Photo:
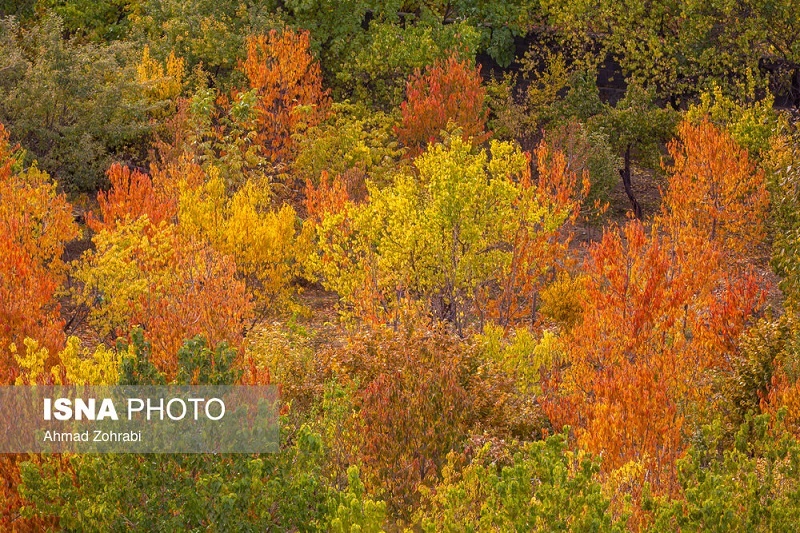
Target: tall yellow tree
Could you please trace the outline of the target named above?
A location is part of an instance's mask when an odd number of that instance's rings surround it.
[[[369,201],[358,203],[348,200],[340,181],[310,189],[309,204],[316,248],[306,264],[328,289],[338,292],[344,302],[360,316],[380,321],[397,320],[397,309],[411,302],[437,319],[451,323],[460,333],[469,325],[497,319],[505,325],[518,320],[530,320],[535,313],[534,299],[545,275],[565,249],[569,237],[564,227],[577,211],[582,180],[568,172],[563,159],[542,147],[537,154],[541,164],[539,182],[532,181],[529,156],[511,143],[492,141],[489,150],[476,150],[459,135],[451,135],[446,143],[433,145],[413,162],[418,172],[398,175],[391,187],[371,187]]]

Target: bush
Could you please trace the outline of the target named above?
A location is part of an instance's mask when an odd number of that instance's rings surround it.
[[[581,452],[574,453],[566,449],[567,433],[555,435],[545,440],[514,447],[498,458],[490,442],[483,446],[475,457],[463,468],[459,468],[457,455],[451,454],[444,470],[443,480],[435,489],[425,492],[427,506],[418,515],[424,532],[467,532],[492,530],[509,531],[625,531],[625,518],[614,519],[609,512],[610,501],[603,495],[600,484],[594,479],[600,467],[595,459]]]
[[[678,464],[683,497],[651,499],[645,491],[644,509],[652,512],[654,519],[649,531],[727,531],[736,530],[764,532],[795,531],[800,517],[800,444],[781,429],[781,416],[773,418],[768,415],[750,417],[742,424],[731,449],[721,446],[722,427],[719,422],[704,427],[694,445]]]
[[[566,123],[553,125],[545,134],[545,142],[555,150],[563,152],[567,160],[568,169],[579,176],[586,172],[590,181],[589,193],[583,201],[583,208],[588,215],[596,215],[603,211],[603,206],[608,200],[609,191],[618,183],[618,170],[620,163],[620,158],[615,154],[608,141],[608,137],[602,130],[589,128],[573,119]]]
[[[32,27],[23,29],[11,18],[0,20],[0,67],[0,120],[8,126],[14,140],[23,143],[30,151],[30,155],[68,191],[93,191],[105,183],[104,173],[113,160],[144,162],[150,131],[142,89],[137,80],[135,66],[136,54],[130,44],[115,42],[107,45],[81,44],[76,39],[66,40],[62,39],[63,26],[59,18],[49,17]]]

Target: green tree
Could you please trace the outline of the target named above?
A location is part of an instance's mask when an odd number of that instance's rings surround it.
[[[293,164],[293,170],[299,177],[318,185],[324,172],[332,176],[338,175],[347,176],[359,182],[351,184],[364,188],[364,179],[368,176],[375,182],[382,185],[389,183],[391,175],[401,164],[405,150],[399,145],[393,130],[395,118],[382,112],[373,111],[363,104],[333,103],[331,116],[325,121],[309,128],[297,137],[297,156]],[[351,191],[351,197],[358,197],[358,191]]]
[[[767,170],[767,185],[770,193],[771,227],[774,237],[772,245],[772,267],[781,278],[781,287],[788,300],[787,307],[797,308],[800,298],[800,249],[798,237],[800,233],[800,149],[798,144],[799,132],[788,129],[772,140],[771,148],[763,164]]]
[[[24,28],[12,18],[0,20],[0,118],[12,132],[12,139],[23,143],[43,168],[66,189],[72,191],[94,190],[104,182],[104,173],[114,159],[142,162],[146,154],[150,129],[134,65],[135,52],[129,44],[117,42],[108,45],[94,44],[80,44],[76,39],[62,39],[63,25],[59,18],[48,17],[33,25]]]
[[[643,215],[642,209],[633,192],[631,166],[634,159],[643,165],[652,168],[658,168],[662,145],[672,137],[678,118],[678,113],[671,110],[658,107],[655,103],[653,92],[636,85],[629,85],[624,98],[613,107],[607,106],[605,114],[594,116],[595,127],[600,127],[608,134],[611,145],[622,156],[623,166],[619,171],[626,192],[636,217],[641,219]]]
[[[654,2],[640,2],[636,0],[613,1],[609,0],[594,3],[558,2],[547,0],[542,5],[551,25],[563,30],[563,40],[583,47],[601,59],[609,53],[618,61],[628,81],[651,89],[657,96],[671,101],[674,106],[682,99],[694,95],[699,88],[709,88],[712,82],[723,85],[728,92],[736,92],[738,83],[758,72],[761,53],[754,41],[761,44],[751,29],[753,12],[743,4],[722,1],[674,0],[658,0]],[[760,27],[767,21],[759,20],[755,24]]]
[[[0,17],[14,16],[25,19],[33,15],[36,2],[36,0],[0,0]]]
[[[67,460],[68,468],[59,468],[58,458],[45,459],[40,463],[31,461],[21,465],[21,492],[28,502],[24,515],[30,517],[55,517],[61,531],[185,531],[194,530],[242,532],[271,530],[316,531],[315,524],[323,521],[330,490],[320,475],[322,452],[319,436],[302,428],[280,453],[259,455],[234,454],[222,457],[208,454],[166,455],[73,455]]]
[[[444,25],[437,21],[424,20],[410,22],[403,26],[386,22],[373,23],[361,40],[361,44],[343,62],[342,66],[336,73],[336,81],[343,86],[346,94],[352,95],[355,99],[369,103],[385,111],[389,111],[399,105],[403,98],[407,80],[416,69],[423,69],[445,59],[455,52],[460,60],[472,60],[477,52],[480,34],[466,22]]]
[[[139,7],[141,0],[36,0],[36,9],[42,11],[47,11],[60,17],[63,21],[65,30],[76,36],[99,42],[120,39],[125,37],[128,29],[128,15]]]
[[[737,530],[760,531],[794,531],[800,517],[800,444],[781,428],[781,417],[772,418],[768,415],[747,418],[736,434],[733,446],[724,446],[720,422],[705,426],[693,446],[679,462],[679,476],[683,497],[674,498],[650,498],[645,490],[644,509],[653,513],[653,521],[649,531],[726,531]]]
[[[273,454],[249,455],[178,454],[174,455],[138,454],[70,455],[64,464],[55,456],[22,464],[19,490],[28,504],[23,514],[29,518],[56,519],[61,531],[182,531],[200,529],[215,531],[257,531],[272,530],[315,531],[317,523],[324,523],[330,501],[345,501],[359,486],[353,485],[350,492],[337,496],[322,475],[323,448],[320,437],[305,426],[290,434],[284,429],[281,451]],[[179,365],[177,384],[234,384],[242,374],[234,366],[235,353],[223,342],[211,349],[204,338],[198,337],[184,342],[177,355]],[[119,384],[124,385],[164,385],[166,380],[150,359],[150,347],[139,328],[132,330],[130,344],[120,339],[116,350],[122,354]]]
[[[572,452],[567,449],[567,432],[537,442],[509,446],[510,450],[496,450],[491,442],[484,445],[466,465],[459,464],[457,455],[451,454],[447,465],[443,470],[443,481],[433,489],[424,491],[427,505],[418,512],[418,519],[424,531],[468,532],[492,530],[513,531],[625,531],[626,518],[613,518],[609,510],[610,501],[601,490],[601,484],[595,479],[600,463],[594,458],[582,452]]]
[[[323,520],[324,529],[336,533],[351,533],[355,531],[367,533],[380,533],[386,520],[386,503],[380,500],[372,500],[365,493],[364,486],[359,477],[359,468],[353,465],[348,470],[348,488],[343,491],[334,491],[328,502],[328,513]]]
[[[271,29],[283,27],[284,23],[275,11],[277,7],[274,2],[263,2],[231,0],[141,0],[128,16],[131,38],[149,47],[156,59],[163,60],[172,52],[186,60],[189,71],[203,70],[214,85],[225,92],[234,87],[242,85],[243,79],[236,69],[239,59],[245,56],[245,38],[249,35],[263,34]]]
[[[800,108],[800,19],[797,15],[797,4],[791,0],[747,0],[737,4],[743,16],[737,21],[746,27],[745,33],[750,42],[744,45],[752,47],[754,42],[762,43],[758,49],[762,54],[763,61],[770,68],[772,83],[776,93],[788,94],[795,108]]]

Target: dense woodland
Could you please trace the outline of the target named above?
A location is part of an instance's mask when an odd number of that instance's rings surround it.
[[[796,0],[510,0],[367,1],[361,0],[0,0],[0,384],[277,384],[282,397],[280,453],[257,455],[0,455],[0,531],[795,531],[800,519],[800,39],[800,7]]]

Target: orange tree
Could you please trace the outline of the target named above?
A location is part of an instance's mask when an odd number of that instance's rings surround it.
[[[91,305],[90,322],[101,335],[113,337],[117,334],[126,332],[131,324],[142,324],[153,347],[153,361],[160,370],[172,378],[176,369],[175,355],[183,340],[201,334],[215,344],[224,340],[241,348],[244,327],[252,312],[252,303],[245,291],[244,283],[236,278],[236,266],[232,257],[216,251],[204,242],[179,235],[175,227],[165,222],[155,225],[144,215],[136,220],[126,219],[112,230],[104,229],[94,236],[95,251],[88,252],[75,274],[83,284],[81,299]]]
[[[21,150],[9,144],[8,131],[0,124],[0,385],[12,385],[21,370],[10,344],[23,351],[26,337],[33,339],[52,353],[63,347],[65,341],[56,293],[65,279],[65,266],[62,261],[65,242],[77,236],[78,230],[73,221],[71,209],[63,194],[57,194],[56,187],[47,174],[34,167],[23,169]],[[19,480],[18,462],[21,456],[7,455],[0,460],[0,528],[9,529],[13,527],[28,528],[32,530],[48,528],[52,521],[39,519],[23,520],[20,516],[21,501],[16,489]],[[48,370],[54,361],[49,359],[42,361],[42,366]]]
[[[706,124],[681,126],[680,144],[670,145],[677,163],[671,167],[663,211],[649,230],[636,220],[620,229],[611,227],[591,249],[585,265],[585,305],[580,322],[561,339],[569,359],[553,373],[547,407],[555,427],[572,424],[579,442],[593,452],[603,453],[605,469],[617,469],[634,460],[644,465],[649,480],[657,490],[676,490],[675,462],[687,447],[687,437],[714,411],[714,378],[729,369],[731,355],[736,349],[738,339],[763,301],[765,284],[747,264],[741,240],[754,247],[762,233],[766,207],[762,174],[754,169],[743,152],[723,133]],[[749,226],[740,225],[739,220],[749,221]]]
[[[47,174],[34,167],[23,170],[20,151],[9,144],[7,131],[0,124],[0,383],[10,383],[16,367],[8,349],[11,342],[21,345],[24,337],[31,337],[53,351],[63,347],[64,337],[56,292],[65,279],[65,270],[62,258],[64,243],[77,236],[78,230],[73,221],[71,209],[63,194],[56,193],[56,187]]]
[[[254,36],[247,39],[247,56],[240,66],[257,98],[255,106],[256,115],[254,120],[258,137],[258,142],[263,148],[266,156],[274,163],[284,163],[292,156],[293,142],[292,137],[300,128],[318,123],[325,115],[330,105],[328,91],[323,90],[320,66],[310,53],[310,39],[308,31],[296,32],[286,29],[280,32],[273,30],[266,35]]]
[[[118,220],[124,221],[125,217],[136,219],[146,214],[151,222],[157,225],[160,221],[170,219],[176,215],[177,211],[176,199],[167,194],[165,190],[156,188],[150,177],[136,169],[132,170],[115,162],[106,173],[112,186],[108,192],[99,191],[97,198],[100,209],[101,219],[96,218],[91,212],[87,214],[87,225],[96,232],[104,228],[113,228]]]
[[[427,145],[441,140],[441,132],[447,128],[449,122],[460,128],[465,140],[471,137],[477,145],[490,136],[484,131],[489,110],[485,103],[487,90],[481,85],[480,66],[474,68],[470,60],[461,60],[454,54],[446,62],[439,61],[427,69],[424,74],[418,69],[409,79],[406,90],[406,99],[401,105],[402,123],[396,129],[398,139],[410,148],[410,153],[416,155],[423,151]]]
[[[678,127],[678,137],[669,144],[669,152],[674,162],[665,168],[669,174],[669,187],[664,196],[665,216],[674,232],[694,234],[712,242],[729,258],[748,257],[765,238],[765,219],[769,200],[764,173],[752,161],[747,151],[740,147],[726,130],[718,129],[706,119],[696,124],[686,121]]]
[[[331,105],[330,93],[323,88],[319,63],[310,52],[309,32],[295,32],[288,28],[280,31],[274,30],[265,35],[256,35],[246,38],[246,57],[239,61],[239,70],[246,80],[245,84],[228,92],[213,88],[198,88],[189,99],[177,98],[175,116],[165,120],[165,137],[158,140],[155,147],[162,164],[178,164],[182,158],[187,158],[208,173],[210,165],[217,166],[229,192],[238,188],[249,179],[267,180],[273,187],[276,175],[286,180],[297,151],[296,135],[318,124],[328,116]]]

